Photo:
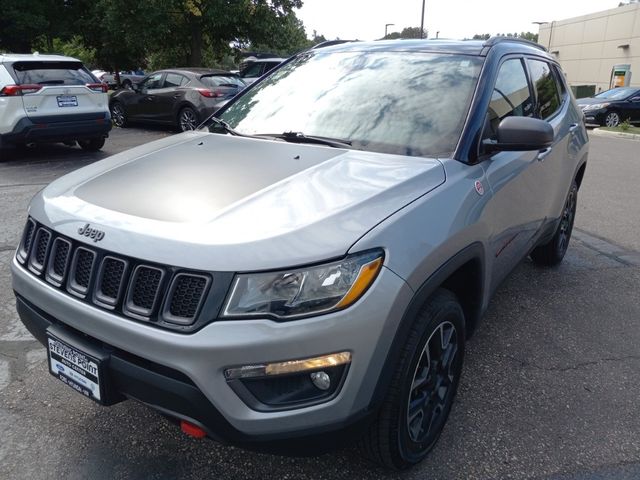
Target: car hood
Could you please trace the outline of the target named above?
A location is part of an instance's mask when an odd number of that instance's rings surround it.
[[[355,242],[378,223],[445,181],[444,169],[438,160],[289,143],[198,132],[188,132],[135,148],[76,171],[52,183],[32,201],[31,214],[56,230],[77,240],[94,244],[77,233],[86,224],[105,233],[96,247],[138,258],[191,268],[224,271],[258,270],[308,263],[344,255]]]

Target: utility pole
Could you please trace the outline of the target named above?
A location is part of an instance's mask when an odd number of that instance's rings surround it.
[[[420,38],[423,39],[424,37],[424,25],[425,5],[425,0],[422,0],[422,6],[421,23]]]

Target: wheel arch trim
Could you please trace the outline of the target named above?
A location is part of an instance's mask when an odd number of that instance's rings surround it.
[[[465,324],[470,327],[467,332],[468,337],[483,313],[486,288],[485,276],[486,268],[484,246],[479,242],[474,242],[457,253],[448,260],[425,280],[415,292],[400,320],[380,374],[369,406],[369,410],[377,410],[382,404],[392,380],[393,374],[403,346],[410,332],[414,319],[424,304],[438,288],[442,287],[445,282],[461,269],[471,262],[475,262],[479,269],[478,276],[479,282],[477,294],[477,303],[470,317],[465,319]],[[469,311],[463,307],[466,317]]]

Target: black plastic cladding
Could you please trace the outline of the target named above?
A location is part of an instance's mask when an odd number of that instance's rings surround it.
[[[71,239],[38,224],[29,217],[17,255],[19,262],[38,278],[86,303],[105,309],[129,320],[136,320],[149,325],[186,333],[193,332],[216,319],[231,284],[233,272],[207,272],[188,270],[169,265],[160,265],[119,255]],[[138,276],[145,278],[144,285],[140,282]]]

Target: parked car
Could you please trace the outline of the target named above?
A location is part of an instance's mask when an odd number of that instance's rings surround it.
[[[582,117],[555,58],[533,43],[504,37],[481,41],[416,40],[341,44],[303,53],[230,101],[205,127],[138,147],[61,177],[36,195],[11,269],[18,311],[23,323],[47,348],[50,373],[103,406],[134,398],[174,419],[186,433],[268,451],[317,453],[355,440],[366,455],[389,468],[402,469],[420,462],[435,445],[449,414],[460,381],[466,341],[479,324],[493,293],[510,271],[528,254],[539,265],[558,265],[567,251],[588,154],[588,137]]]
[[[134,85],[138,84],[146,78],[144,72],[140,70],[136,71],[123,71],[119,73],[121,87],[125,89],[132,89]],[[115,73],[111,72],[103,72],[98,78],[112,89],[117,89],[118,87],[117,79]]]
[[[77,143],[85,150],[96,151],[103,147],[111,125],[106,88],[77,59],[58,55],[20,54],[0,54],[0,143],[19,145],[31,144],[39,142],[65,142],[69,144]]]
[[[131,122],[164,124],[177,126],[181,131],[192,130],[219,108],[220,104],[233,97],[245,87],[245,83],[239,78],[229,72],[218,70],[190,68],[157,71],[146,77],[140,84],[134,86],[132,90],[122,90],[114,93],[110,99],[110,108],[114,123],[117,127],[125,127]]]
[[[240,72],[240,76],[248,85],[254,82],[263,75],[269,72],[286,60],[283,58],[252,58],[250,57],[243,62]]]
[[[592,97],[577,99],[578,106],[584,111],[586,123],[610,127],[616,127],[622,122],[628,119],[631,123],[640,122],[640,88],[636,87],[619,87],[602,92]]]

